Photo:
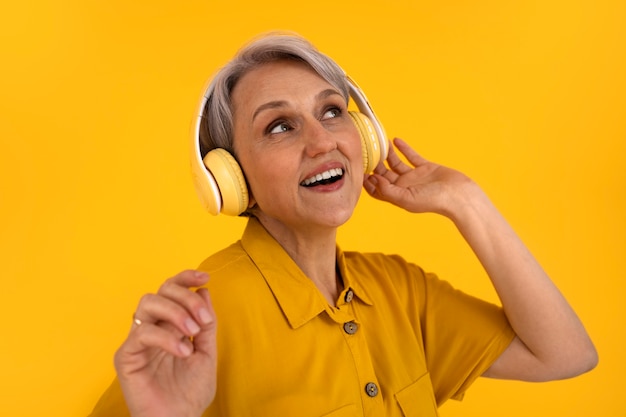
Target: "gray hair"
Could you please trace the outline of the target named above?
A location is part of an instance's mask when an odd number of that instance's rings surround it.
[[[348,103],[349,95],[348,83],[344,71],[330,58],[316,49],[310,42],[299,36],[292,34],[282,34],[272,33],[259,38],[240,49],[233,59],[217,72],[207,91],[207,101],[202,112],[202,116],[200,128],[200,147],[202,158],[211,150],[215,148],[223,148],[233,154],[233,112],[231,94],[236,84],[246,73],[260,65],[271,62],[282,60],[294,60],[302,62],[309,66],[320,76],[339,91]]]

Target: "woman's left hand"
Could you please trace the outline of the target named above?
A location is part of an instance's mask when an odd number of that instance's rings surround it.
[[[462,200],[465,191],[476,186],[467,176],[458,171],[431,162],[423,158],[404,141],[396,138],[390,147],[387,159],[387,166],[381,162],[376,168],[373,174],[365,177],[364,187],[371,196],[377,199],[389,202],[410,212],[418,213],[431,212],[450,216],[454,211],[455,204]],[[396,152],[396,147],[406,159],[408,164],[403,161]]]

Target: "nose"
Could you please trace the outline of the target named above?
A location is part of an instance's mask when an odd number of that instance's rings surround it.
[[[337,148],[337,142],[332,132],[327,129],[319,120],[313,120],[308,123],[304,133],[306,155],[313,158],[327,153]]]

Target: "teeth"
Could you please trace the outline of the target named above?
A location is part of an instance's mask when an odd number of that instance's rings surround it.
[[[340,168],[334,168],[316,175],[304,180],[302,184],[307,185],[307,186],[319,181],[324,180],[343,175],[343,170]]]

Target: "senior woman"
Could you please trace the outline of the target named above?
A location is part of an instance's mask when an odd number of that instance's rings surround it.
[[[131,331],[115,356],[117,379],[94,408],[93,416],[383,416],[437,416],[437,407],[450,398],[460,399],[477,376],[535,381],[572,377],[596,366],[596,350],[574,311],[478,186],[462,173],[425,160],[403,141],[395,139],[373,173],[363,167],[378,161],[370,152],[356,116],[347,110],[351,84],[341,69],[304,39],[293,35],[267,35],[245,46],[216,76],[208,91],[199,132],[203,157],[219,148],[227,170],[233,169],[237,196],[232,214],[245,214],[248,223],[241,240],[205,260],[197,270],[183,272],[165,282],[155,294],[148,294],[139,301]],[[401,257],[343,251],[336,245],[337,228],[350,219],[363,188],[374,197],[413,213],[434,212],[451,219],[480,260],[500,297],[502,308],[466,295]]]

